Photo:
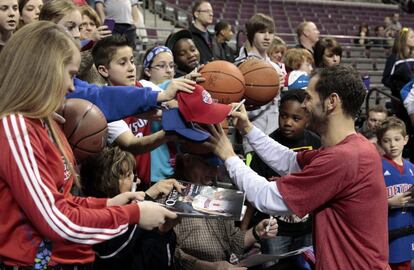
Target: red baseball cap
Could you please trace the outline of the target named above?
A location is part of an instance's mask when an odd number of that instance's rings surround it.
[[[213,101],[210,94],[200,85],[196,84],[193,93],[187,93],[181,91],[177,93],[178,106],[179,110],[186,121],[191,121],[199,123],[208,124],[216,124],[221,122],[227,117],[231,110],[231,106],[230,105],[215,103]]]

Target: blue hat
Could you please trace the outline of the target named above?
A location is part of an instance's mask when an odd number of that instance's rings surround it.
[[[207,132],[197,128],[191,125],[191,123],[186,123],[183,119],[179,112],[178,108],[172,108],[174,109],[164,110],[162,114],[162,126],[165,131],[172,131],[190,140],[197,142],[202,142],[207,140],[211,135]]]
[[[306,88],[309,83],[309,76],[306,72],[302,71],[295,70],[290,73],[288,79],[288,90],[295,89],[306,89]]]

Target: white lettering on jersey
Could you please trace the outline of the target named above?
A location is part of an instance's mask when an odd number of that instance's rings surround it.
[[[141,128],[147,125],[148,121],[149,120],[142,119],[138,119],[134,122],[129,124],[129,127],[134,135],[137,137],[142,137],[143,135],[142,131],[140,131],[140,127]]]
[[[387,187],[388,198],[395,196],[397,194],[406,192],[412,185],[413,184],[409,184],[403,183],[405,184],[398,184],[390,186]]]

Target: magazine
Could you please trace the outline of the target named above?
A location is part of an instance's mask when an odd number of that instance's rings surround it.
[[[240,261],[236,266],[241,267],[251,267],[271,261],[275,261],[292,256],[298,255],[308,251],[313,251],[312,246],[307,246],[309,247],[305,247],[285,253],[281,254],[264,254],[260,253],[252,255]]]
[[[187,182],[179,181],[185,187],[180,194],[175,188],[162,202],[163,206],[164,206],[181,216],[207,218],[218,218],[234,220],[241,220],[243,215],[245,196],[244,192],[236,190],[210,186],[197,185]]]

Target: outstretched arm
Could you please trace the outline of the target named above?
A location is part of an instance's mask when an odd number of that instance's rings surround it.
[[[245,165],[243,161],[235,154],[231,144],[227,136],[221,127],[222,126],[210,127],[211,138],[209,142],[205,143],[210,149],[224,161],[230,177],[234,180],[238,187],[246,193],[247,198],[259,211],[270,214],[286,215],[292,213],[285,204],[275,182],[269,182],[264,178],[260,176],[249,167]]]
[[[144,87],[140,88],[131,86],[99,86],[85,82],[76,78],[74,79],[75,91],[67,94],[66,98],[79,98],[87,100],[96,105],[104,114],[108,122],[116,121],[127,117],[151,110],[157,106],[157,102],[169,101],[175,97],[177,91],[192,92],[195,82],[185,79],[174,80],[165,91],[160,92],[154,91],[150,88]]]

